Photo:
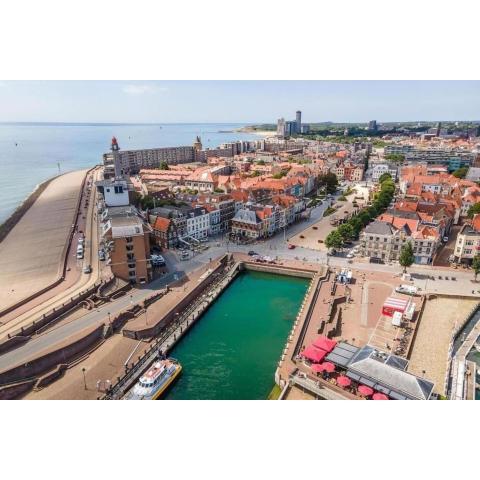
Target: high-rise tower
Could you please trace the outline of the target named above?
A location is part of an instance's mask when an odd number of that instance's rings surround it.
[[[301,111],[296,111],[296,133],[301,133],[301,124],[302,126],[301,119]]]

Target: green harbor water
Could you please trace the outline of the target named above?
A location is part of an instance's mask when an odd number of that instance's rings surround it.
[[[273,387],[275,369],[309,283],[309,279],[298,278],[255,272],[245,272],[238,276],[171,352],[170,356],[178,359],[184,368],[181,376],[164,398],[175,400],[214,399],[266,399]]]

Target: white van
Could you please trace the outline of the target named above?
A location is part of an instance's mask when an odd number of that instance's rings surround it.
[[[410,295],[417,295],[419,291],[419,288],[413,285],[407,285],[403,284],[396,287],[395,292]]]

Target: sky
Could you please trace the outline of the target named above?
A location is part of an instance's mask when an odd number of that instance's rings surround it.
[[[0,122],[62,122],[113,123],[275,123],[278,118],[294,119],[296,109],[303,112],[302,122],[366,122],[373,119],[385,121],[480,120],[480,81],[0,81]]]

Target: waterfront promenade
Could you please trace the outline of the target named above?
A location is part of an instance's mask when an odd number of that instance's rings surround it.
[[[75,222],[82,184],[86,174],[86,170],[80,170],[62,175],[54,179],[50,183],[35,202],[0,244],[0,310],[6,309],[50,285],[62,276],[64,259],[73,222]]]

